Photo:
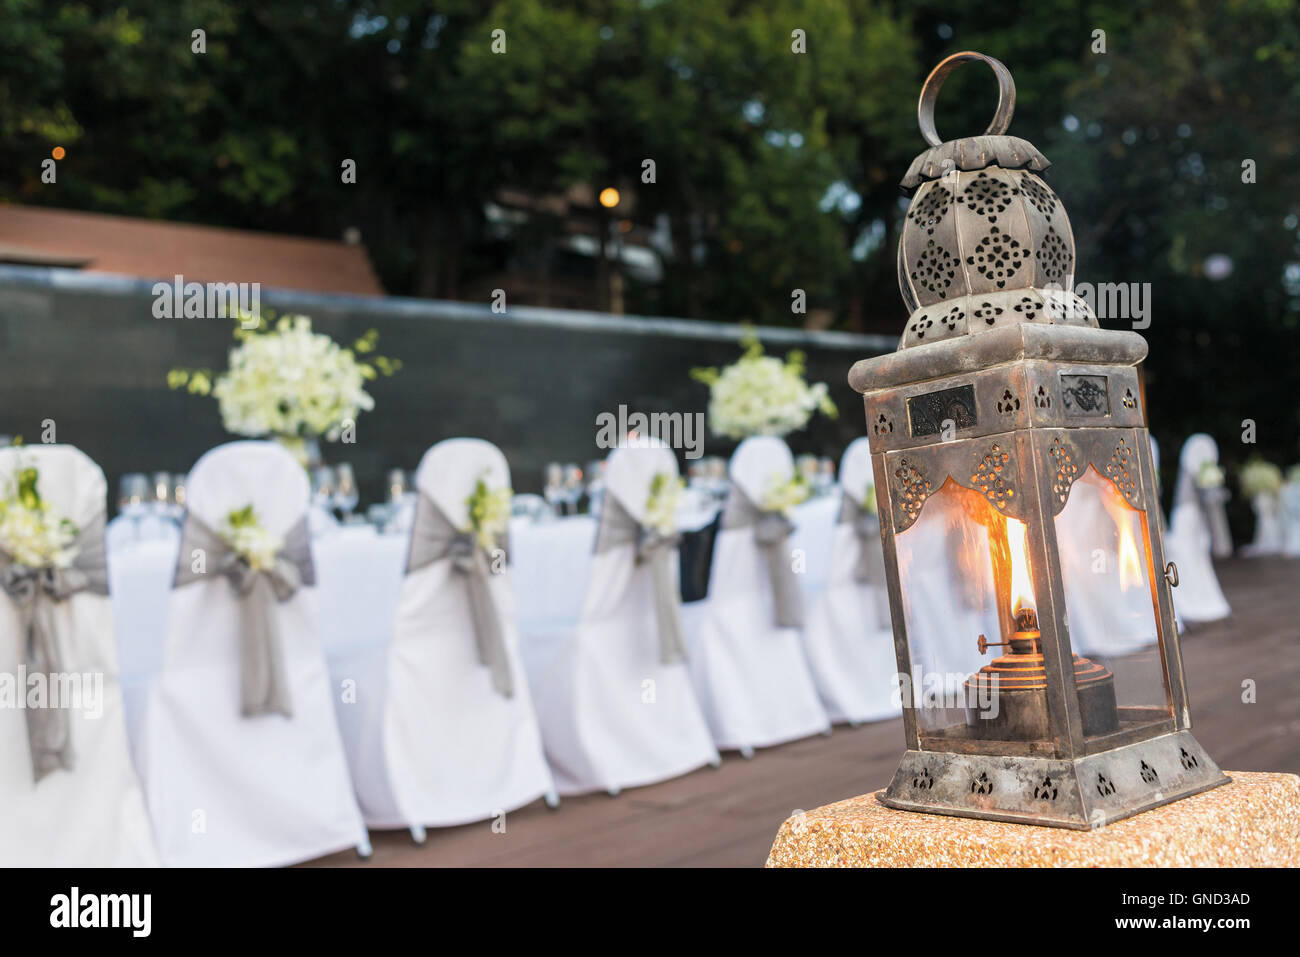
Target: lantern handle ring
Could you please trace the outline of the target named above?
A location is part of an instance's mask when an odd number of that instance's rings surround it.
[[[972,51],[962,51],[948,57],[939,63],[928,76],[923,86],[918,103],[918,119],[922,137],[932,146],[939,146],[943,143],[935,127],[934,108],[938,93],[947,77],[963,62],[975,60],[986,62],[993,70],[999,82],[999,97],[997,109],[984,135],[1003,135],[1008,129],[1014,112],[1016,96],[1015,85],[1010,72],[1002,62],[984,54]]]

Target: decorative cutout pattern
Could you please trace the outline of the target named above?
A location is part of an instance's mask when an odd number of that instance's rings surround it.
[[[1028,256],[1027,251],[1023,249],[1019,241],[1002,233],[997,226],[993,226],[990,230],[974,247],[973,254],[967,257],[967,265],[973,265],[984,279],[995,284],[999,289],[1004,288],[1008,280],[1014,276]]]
[[[1022,172],[1019,179],[1019,187],[1028,202],[1038,210],[1050,224],[1052,215],[1055,213],[1058,203],[1057,197],[1039,178],[1030,173]]]
[[[952,192],[942,185],[935,184],[927,192],[918,204],[914,204],[907,214],[907,218],[926,231],[927,235],[932,236],[951,206]]]
[[[1137,403],[1136,398],[1130,388],[1126,388],[1125,393],[1121,400],[1123,407],[1130,410],[1135,408]]]
[[[1071,448],[1058,435],[1054,437],[1048,452],[1055,466],[1052,488],[1052,492],[1059,505],[1063,506],[1067,500],[1073,483],[1080,473],[1080,467],[1074,460]]]
[[[1048,281],[1058,282],[1070,273],[1073,257],[1070,249],[1050,225],[1035,256]]]
[[[1014,487],[1002,474],[1009,466],[1010,455],[995,442],[980,461],[970,479],[974,488],[983,493],[996,508],[1003,510],[1015,493]]]
[[[972,794],[981,795],[987,795],[992,793],[993,789],[993,783],[988,777],[986,772],[981,772],[979,776],[973,779],[970,786],[970,790]]]
[[[899,492],[896,498],[899,506],[905,515],[909,526],[918,516],[925,501],[933,490],[933,486],[918,469],[903,459],[894,474],[899,481]]]
[[[1011,205],[1010,196],[1019,193],[1017,189],[1010,187],[1000,179],[981,171],[975,178],[968,183],[962,194],[962,201],[968,209],[984,217],[991,223],[997,222],[997,213],[1002,213]]]
[[[933,326],[934,322],[925,314],[921,314],[911,325],[910,329],[917,339],[923,339],[927,331]]]
[[[956,262],[948,251],[931,240],[927,241],[926,247],[922,252],[911,275],[913,282],[942,299],[946,297],[947,293],[956,275]]]
[[[1133,452],[1122,437],[1104,468],[1105,473],[1111,480],[1127,501],[1136,508],[1141,506],[1137,493],[1137,480],[1133,472],[1132,465]]]
[[[873,425],[873,431],[877,436],[891,434],[894,430],[892,421],[886,414],[882,412],[877,417]]]
[[[915,775],[912,780],[913,787],[919,790],[929,790],[933,788],[934,784],[934,780],[927,768],[922,768],[919,774]]]
[[[1140,761],[1140,775],[1143,781],[1150,784],[1158,782],[1158,774],[1155,769],[1144,761]]]
[[[1022,296],[1015,306],[1013,307],[1014,311],[1024,316],[1025,321],[1031,322],[1036,320],[1043,308],[1041,302],[1028,296]]]
[[[993,325],[997,321],[997,317],[1002,314],[1003,309],[988,302],[981,302],[978,308],[972,313],[972,317],[978,319],[983,319],[987,325]]]
[[[1021,405],[1020,399],[1009,389],[1005,389],[996,406],[999,413],[1005,415],[1011,415],[1020,409]]]
[[[948,313],[940,318],[941,324],[950,332],[955,331],[960,322],[965,319],[965,312],[961,306],[955,305],[951,307]]]
[[[1037,785],[1034,790],[1034,797],[1039,800],[1052,801],[1056,800],[1058,796],[1058,788],[1055,782],[1049,776],[1045,776],[1042,782]]]
[[[1193,770],[1199,766],[1199,762],[1196,756],[1190,753],[1184,748],[1180,748],[1180,762],[1185,770]]]
[[[1099,775],[1096,787],[1099,795],[1106,797],[1114,795],[1116,791],[1115,785],[1107,778],[1103,775]]]
[[[1039,385],[1034,394],[1034,407],[1041,409],[1050,409],[1052,405],[1052,398],[1042,385]]]

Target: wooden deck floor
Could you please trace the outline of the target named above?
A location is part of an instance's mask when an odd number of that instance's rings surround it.
[[[798,809],[809,809],[884,786],[892,775],[904,744],[900,719],[855,728],[837,727],[832,734],[760,751],[751,761],[726,753],[722,768],[702,770],[658,785],[626,791],[616,798],[603,794],[567,799],[553,812],[539,802],[507,815],[505,833],[494,833],[489,822],[431,831],[424,847],[414,846],[406,832],[373,832],[374,856],[366,866],[761,866],[780,822]],[[1300,560],[1233,559],[1219,565],[1220,579],[1234,612],[1229,620],[1195,628],[1184,636],[1185,661],[1196,737],[1224,769],[1300,772]],[[345,852],[311,863],[326,866],[360,865],[354,853]],[[1255,703],[1243,703],[1243,681],[1255,681]]]

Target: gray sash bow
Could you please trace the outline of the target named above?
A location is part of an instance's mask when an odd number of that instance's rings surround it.
[[[514,687],[501,616],[490,587],[492,572],[488,554],[477,542],[473,533],[459,531],[431,498],[421,491],[417,501],[406,568],[407,575],[439,560],[450,557],[453,569],[463,577],[466,585],[479,663],[489,668],[494,689],[506,698],[513,698]],[[500,546],[508,555],[508,542],[502,541]]]
[[[300,587],[315,585],[307,518],[300,519],[289,531],[270,569],[255,570],[221,537],[193,514],[188,513],[183,526],[174,588],[215,575],[226,578],[235,592],[240,610],[241,714],[246,717],[277,713],[292,718],[290,694],[276,605],[291,598]],[[200,570],[195,570],[195,551],[205,554]]]
[[[66,671],[66,663],[61,660],[60,647],[66,644],[57,633],[57,618],[54,613],[57,604],[80,592],[108,595],[107,567],[104,546],[105,515],[101,513],[80,531],[74,545],[80,551],[69,568],[32,568],[18,563],[0,548],[0,586],[18,608],[21,633],[25,635],[24,661],[28,675],[39,674],[45,676],[47,689],[55,687],[59,675]],[[70,715],[63,703],[56,707],[47,701],[44,706],[24,709],[35,782],[58,769],[72,770],[73,764]]]
[[[855,581],[865,584],[883,584],[883,551],[880,545],[880,529],[879,516],[864,509],[860,503],[845,491],[842,495],[842,506],[836,524],[851,524],[859,542],[859,551],[854,573]]]
[[[680,542],[680,536],[675,532],[666,534],[656,529],[640,525],[613,495],[606,494],[603,500],[595,550],[599,554],[618,546],[634,544],[636,563],[650,565],[661,663],[666,665],[685,660],[687,656],[680,614],[681,597],[679,577],[673,573],[672,558]]]
[[[1205,517],[1211,536],[1211,550],[1214,557],[1221,558],[1231,557],[1232,551],[1232,542],[1226,514],[1225,504],[1231,493],[1220,485],[1207,488],[1197,487],[1197,501]]]
[[[791,565],[787,542],[796,527],[781,511],[762,511],[733,481],[722,519],[722,528],[728,530],[753,526],[756,541],[766,560],[774,605],[774,619],[777,627],[803,628],[804,619],[802,595],[798,581]]]

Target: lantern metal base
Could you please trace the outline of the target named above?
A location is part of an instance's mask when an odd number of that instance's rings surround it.
[[[1019,756],[907,750],[890,786],[876,796],[883,805],[896,809],[1083,830],[1092,829],[1230,782],[1189,731],[1178,731],[1072,760]]]

